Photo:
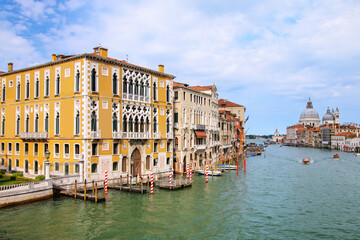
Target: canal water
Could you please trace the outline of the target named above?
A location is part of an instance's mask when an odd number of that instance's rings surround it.
[[[109,191],[108,202],[99,204],[63,197],[0,210],[0,239],[360,239],[360,158],[350,153],[307,148],[281,147],[272,145],[266,148],[265,155],[247,158],[247,173],[240,172],[238,177],[235,171],[227,172],[221,177],[210,177],[207,185],[204,176],[194,176],[191,188],[171,192],[157,189],[153,195],[132,194],[113,190]],[[304,165],[300,162],[305,156],[311,159],[311,165]],[[340,159],[332,159],[334,153],[339,153]]]

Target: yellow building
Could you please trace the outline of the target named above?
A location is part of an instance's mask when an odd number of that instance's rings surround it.
[[[67,56],[52,54],[52,62],[13,71],[13,65],[9,63],[8,72],[0,72],[1,100],[0,167],[9,171],[22,171],[25,176],[44,175],[45,151],[50,151],[50,175],[66,175],[79,174],[87,179],[104,179],[104,171],[108,171],[109,178],[119,177],[121,174],[142,175],[152,172],[160,172],[170,170],[172,165],[173,129],[173,75],[164,73],[164,66],[159,64],[159,72],[108,57],[106,48],[96,46],[93,53]]]

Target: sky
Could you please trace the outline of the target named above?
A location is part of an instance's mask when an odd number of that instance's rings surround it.
[[[252,0],[154,0],[150,1],[130,0],[66,0],[62,1],[48,0],[41,1],[29,0],[0,0],[0,70],[6,71],[8,62],[14,62],[14,70],[50,61],[52,53],[61,54],[79,54],[93,51],[92,48],[100,45],[109,49],[108,56],[113,58],[127,60],[131,63],[156,70],[159,64],[165,64],[165,72],[176,76],[175,81],[196,85],[216,85],[220,97],[245,106],[249,119],[246,124],[247,134],[273,134],[276,128],[281,133],[286,133],[286,127],[298,123],[301,111],[305,109],[308,98],[312,99],[314,107],[322,118],[328,108],[340,108],[340,123],[349,122],[360,123],[360,1],[320,0],[285,1],[275,0],[262,1]]]

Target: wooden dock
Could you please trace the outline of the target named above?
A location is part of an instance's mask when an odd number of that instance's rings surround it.
[[[178,180],[174,180],[171,185],[170,185],[169,181],[167,181],[155,182],[155,186],[159,187],[161,189],[171,190],[175,190],[183,188],[190,187],[192,186],[192,182],[185,180],[180,181]]]
[[[139,186],[135,185],[136,186],[132,185],[121,184],[123,185],[117,184],[112,184],[107,187],[110,189],[114,189],[122,191],[138,193],[144,194],[148,192],[148,190],[144,187]]]
[[[96,196],[91,194],[86,194],[86,200],[92,201],[94,202],[102,202],[106,200],[105,197],[101,196],[97,196],[97,201],[96,200]],[[61,194],[66,196],[75,197],[75,192],[73,191],[68,191],[62,190],[64,191],[60,191],[60,195]],[[84,199],[84,193],[78,192],[76,194],[76,198],[83,199]]]

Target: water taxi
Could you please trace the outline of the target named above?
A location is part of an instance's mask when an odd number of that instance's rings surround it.
[[[339,158],[339,154],[336,154],[332,157],[335,158]]]
[[[209,170],[208,173],[209,176],[222,176],[222,172],[220,171],[213,170]],[[201,175],[206,175],[206,170],[196,170],[195,172]]]

